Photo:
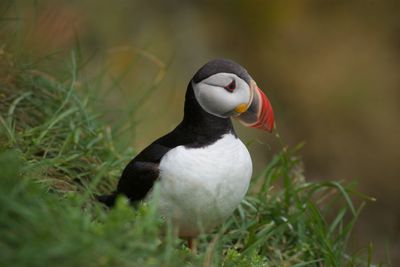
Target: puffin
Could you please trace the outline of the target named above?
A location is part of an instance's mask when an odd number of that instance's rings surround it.
[[[199,234],[208,232],[225,221],[233,212],[244,198],[249,186],[252,174],[252,160],[246,147],[236,134],[231,119],[234,118],[246,126],[272,132],[275,126],[273,109],[269,100],[244,67],[233,61],[226,59],[215,59],[208,62],[198,70],[188,84],[184,104],[184,115],[182,121],[170,132],[154,141],[129,162],[123,171],[115,191],[109,195],[97,196],[98,200],[108,206],[112,207],[118,195],[124,195],[132,203],[156,199],[157,210],[162,218],[168,219],[177,230],[179,237],[187,239],[189,247],[192,250],[193,241]],[[158,184],[157,197],[154,197],[154,186]]]

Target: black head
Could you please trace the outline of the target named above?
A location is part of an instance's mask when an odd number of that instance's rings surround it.
[[[245,81],[249,84],[252,79],[250,75],[248,74],[247,70],[237,63],[228,59],[224,59],[215,59],[208,62],[198,70],[192,79],[193,83],[197,83],[215,74],[220,73],[230,73],[236,75]]]
[[[224,59],[215,59],[207,63],[198,70],[189,84],[186,96],[185,107],[185,121],[199,121],[205,118],[213,121],[214,125],[230,124],[229,118],[234,117],[247,126],[272,131],[274,124],[274,118],[271,104],[266,96],[258,87],[245,68],[238,64],[230,60]]]

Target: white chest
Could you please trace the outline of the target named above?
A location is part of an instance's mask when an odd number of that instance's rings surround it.
[[[181,236],[194,236],[223,222],[235,209],[246,194],[252,173],[252,162],[248,150],[239,139],[230,134],[226,134],[219,140],[213,144],[203,148],[187,148],[179,146],[169,151],[162,159],[160,163],[159,196],[158,202],[160,211],[163,216],[170,218],[175,225],[179,226]]]

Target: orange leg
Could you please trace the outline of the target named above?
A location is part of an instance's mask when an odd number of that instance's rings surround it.
[[[197,253],[197,240],[194,238],[190,237],[189,236],[187,240],[189,249],[194,253]]]

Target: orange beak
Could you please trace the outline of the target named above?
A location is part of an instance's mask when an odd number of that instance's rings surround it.
[[[241,123],[248,127],[256,128],[268,131],[268,132],[272,132],[275,126],[274,115],[271,103],[267,97],[259,87],[256,84],[252,79],[250,85],[252,92],[252,98],[247,110],[236,117]]]

